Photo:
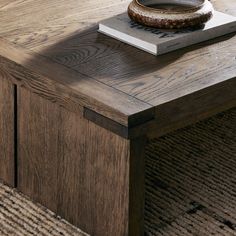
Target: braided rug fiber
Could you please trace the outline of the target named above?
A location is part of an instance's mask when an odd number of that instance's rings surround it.
[[[236,235],[236,109],[233,109],[197,124],[175,132],[171,134],[150,142],[146,151],[147,164],[146,179],[146,200],[145,219],[147,235],[184,236],[209,236],[213,235],[222,236],[227,236]]]
[[[149,143],[146,150],[146,195],[145,218],[145,231],[147,236],[226,236],[236,235],[236,108],[194,125],[177,131],[158,139],[152,140]],[[22,236],[32,235],[53,236],[81,236],[85,235],[79,230],[75,228],[46,209],[32,202],[14,190],[0,184],[0,236],[7,236],[11,235]]]
[[[56,216],[50,211],[43,207],[33,203],[25,197],[18,193],[14,190],[0,183],[0,236],[26,236],[30,235],[45,236],[84,236],[88,235],[81,232],[81,231],[68,223],[62,219]]]

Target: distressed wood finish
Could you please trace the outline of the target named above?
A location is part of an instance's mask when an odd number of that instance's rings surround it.
[[[2,40],[0,44],[0,54],[10,60],[14,61],[40,75],[49,79],[50,83],[57,87],[61,84],[69,88],[65,95],[71,96],[72,91],[80,94],[77,98],[77,103],[98,113],[98,117],[92,117],[92,121],[97,121],[103,116],[112,121],[107,123],[105,119],[99,123],[111,131],[115,131],[119,134],[123,134],[123,129],[127,127],[124,137],[131,137],[129,130],[138,124],[136,133],[143,128],[140,124],[154,120],[157,125],[162,123],[157,115],[159,111],[178,104],[178,100],[183,98],[188,107],[197,106],[191,98],[192,94],[201,93],[201,90],[208,90],[234,78],[236,73],[236,38],[233,34],[183,49],[158,57],[153,56],[105,36],[98,34],[96,23],[103,19],[126,10],[130,1],[82,1],[78,2],[74,0],[56,2],[52,1],[46,2],[42,0],[36,2],[31,0],[25,1],[11,1],[5,0],[0,9],[3,23],[0,30],[1,36],[18,46],[13,46]],[[228,0],[223,4],[218,0],[213,2],[215,9],[235,15],[236,5],[234,1]],[[201,112],[207,113],[209,106],[207,104],[196,116],[201,117]],[[205,93],[204,101],[212,98],[210,93]],[[223,100],[227,100],[227,94],[223,94],[224,90],[220,91]],[[215,111],[218,112],[224,109],[220,103],[218,110],[216,105]],[[20,18],[20,21],[13,21],[13,16]],[[169,126],[169,121],[165,120],[164,126]],[[123,126],[117,131],[117,123]]]
[[[98,33],[96,24],[101,20],[125,11],[131,0],[101,0],[97,1],[77,0],[40,1],[28,0],[0,0],[1,29],[0,52],[0,177],[9,183],[13,183],[14,160],[17,164],[18,175],[15,179],[19,189],[35,200],[43,204],[92,235],[139,236],[143,235],[144,173],[144,151],[146,136],[155,137],[190,124],[236,105],[236,36],[232,34],[157,57],[152,56],[144,52]],[[236,4],[234,0],[211,0],[216,9],[236,16]],[[13,91],[18,91],[18,96],[13,96]]]
[[[151,120],[142,125],[138,127],[132,128],[129,129],[129,137],[136,137],[137,135],[146,134],[150,139],[159,137],[172,131],[195,123],[201,120],[205,119],[218,113],[236,106],[236,79],[232,79],[225,82],[217,84],[217,86],[213,86],[194,93],[186,97],[182,97],[171,102],[161,105],[156,109],[155,116],[158,117],[158,122],[155,120]]]
[[[28,50],[16,46],[0,38],[0,60],[1,66],[0,70],[4,70],[6,73],[11,74],[11,78],[13,82],[25,87],[36,93],[49,98],[73,111],[80,110],[84,107],[89,108],[110,119],[125,126],[132,125],[144,116],[149,118],[152,106],[140,100],[130,96],[122,92],[86,76],[69,69],[65,66],[56,63],[46,58]]]
[[[0,73],[0,179],[12,186],[16,185],[15,184],[15,150],[14,128],[15,123],[14,118],[14,85],[5,78],[5,74]]]
[[[138,236],[142,230],[142,225],[144,198],[144,191],[139,191],[144,188],[144,140],[140,138],[136,140],[130,140],[124,139],[98,126],[79,115],[68,111],[61,107],[22,88],[19,95],[19,126],[19,183],[18,187],[22,192],[51,209],[92,235],[108,236],[113,235],[119,236],[126,235]]]

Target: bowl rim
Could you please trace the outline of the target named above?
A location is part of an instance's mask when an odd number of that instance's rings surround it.
[[[206,2],[207,1],[209,0],[200,0],[201,2],[200,4],[192,7],[190,7],[187,9],[180,10],[182,9],[176,10],[177,9],[173,10],[166,10],[155,8],[149,6],[143,5],[144,4],[140,3],[140,0],[134,0],[137,5],[147,11],[158,12],[156,13],[173,14],[181,14],[194,12],[202,8]],[[156,0],[157,2],[157,6],[158,4],[158,0]]]

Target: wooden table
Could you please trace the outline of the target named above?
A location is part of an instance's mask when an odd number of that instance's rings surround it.
[[[153,56],[115,40],[97,33],[97,23],[101,20],[124,11],[130,1],[126,0],[50,0],[0,0],[0,132],[0,176],[3,180],[92,235],[106,236],[143,235],[144,177],[144,155],[145,143],[148,138],[157,137],[173,130],[193,123],[234,106],[236,102],[236,38],[233,34],[157,57]],[[216,9],[236,15],[236,0],[213,1]]]

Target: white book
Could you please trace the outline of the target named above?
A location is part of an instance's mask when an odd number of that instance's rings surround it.
[[[171,30],[164,30],[153,28],[143,26],[131,21],[127,13],[124,13],[105,20],[99,23],[99,32],[141,49],[155,55],[159,55],[181,48],[191,45],[214,38],[236,31],[236,17],[219,12],[215,11],[211,20],[207,22],[204,26],[199,29],[195,29],[187,28],[189,29]]]

